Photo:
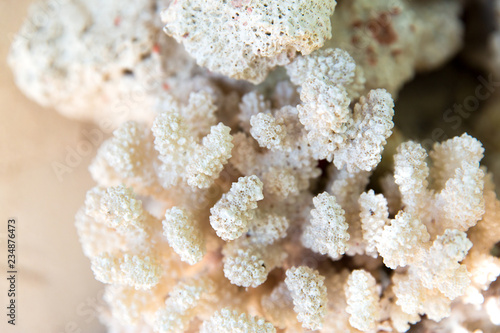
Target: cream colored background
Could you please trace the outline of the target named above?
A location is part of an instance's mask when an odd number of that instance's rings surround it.
[[[105,332],[96,317],[92,307],[102,291],[102,285],[93,279],[88,260],[82,254],[72,218],[84,199],[86,190],[94,185],[88,173],[87,168],[96,147],[72,168],[72,172],[63,175],[62,182],[58,180],[52,166],[53,161],[64,163],[68,148],[73,149],[88,142],[82,135],[83,130],[90,130],[91,126],[71,121],[60,116],[52,110],[43,109],[26,98],[14,85],[11,73],[6,64],[6,57],[13,34],[17,31],[26,14],[28,5],[33,0],[0,0],[0,214],[0,310],[0,332],[47,333]],[[6,282],[6,225],[8,217],[16,217],[18,221],[18,282],[17,289],[18,295],[17,326],[6,325],[7,286]]]

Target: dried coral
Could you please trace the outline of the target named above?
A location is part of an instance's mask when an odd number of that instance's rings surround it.
[[[356,87],[363,81],[361,72],[357,72],[353,59],[345,51],[337,50],[324,50],[312,54],[304,59],[300,57],[287,67],[292,80],[300,84],[302,89],[300,96],[302,104],[298,106],[299,119],[308,132],[308,138],[313,150],[313,156],[318,159],[334,160],[336,167],[340,169],[345,165],[352,172],[356,170],[371,171],[380,161],[380,154],[387,139],[392,132],[393,101],[390,95],[384,90],[372,90],[366,97],[362,97],[351,112],[349,106],[352,95],[356,96]],[[326,62],[321,62],[326,56],[330,60]]]
[[[335,202],[335,197],[325,192],[316,196],[313,200],[315,207],[311,212],[312,217],[309,225],[306,226],[301,239],[304,246],[311,249],[316,252],[323,254],[328,254],[331,258],[336,259],[340,256],[345,253],[347,246],[347,242],[349,239],[349,234],[347,233],[348,225],[345,220],[343,209]]]
[[[210,1],[189,0],[182,2],[174,1],[162,14],[162,20],[166,25],[164,31],[184,45],[189,54],[197,60],[198,64],[212,71],[237,79],[244,79],[256,83],[263,81],[270,69],[278,65],[286,65],[297,53],[308,54],[324,45],[324,41],[331,37],[330,17],[337,2],[320,0],[309,1],[305,0],[287,1],[253,1],[249,0],[227,1]],[[211,29],[219,26],[219,30]]]
[[[241,177],[237,183],[232,184],[230,191],[221,198],[211,210],[210,222],[219,237],[225,240],[233,240],[238,238],[249,229],[249,223],[254,217],[255,211],[258,201],[263,199],[262,190],[263,184],[257,176]]]
[[[200,261],[206,252],[203,235],[196,220],[185,210],[174,207],[166,211],[163,226],[164,234],[169,244],[180,257],[184,261],[192,265]]]
[[[89,191],[84,206],[75,217],[79,237],[97,280],[107,283],[104,299],[108,305],[101,318],[111,331],[202,332],[261,332],[317,330],[321,332],[406,331],[423,316],[447,325],[446,317],[470,303],[494,317],[498,310],[498,296],[485,292],[500,273],[500,260],[489,252],[500,239],[499,228],[500,207],[490,174],[480,165],[484,150],[480,142],[467,134],[436,144],[428,154],[418,142],[407,141],[385,154],[394,157],[393,172],[382,177],[374,172],[393,128],[394,102],[392,96],[415,72],[436,67],[457,51],[461,44],[460,2],[442,0],[395,2],[357,0],[341,2],[332,17],[336,1],[160,1],[166,33],[182,44],[195,60],[214,74],[197,68],[159,29],[153,18],[155,1],[146,0],[117,6],[113,1],[100,8],[96,2],[70,1],[58,8],[48,8],[58,18],[23,30],[40,37],[14,43],[9,61],[15,68],[18,84],[40,103],[55,106],[73,116],[94,119],[136,85],[144,85],[150,68],[161,84],[147,91],[143,101],[122,119],[111,117],[117,128],[101,146],[89,170],[99,185]],[[77,61],[89,53],[95,54],[113,38],[102,59],[92,56],[84,64]],[[57,56],[67,40],[75,46],[65,57]],[[382,181],[382,193],[376,193],[375,182]],[[246,80],[263,84],[256,86],[229,78]],[[383,171],[390,169],[384,156]],[[268,74],[278,65],[286,68]],[[425,318],[422,325],[432,327]]]
[[[459,1],[436,0],[428,1],[414,1],[410,2],[398,0],[389,2],[381,0],[354,0],[340,3],[332,18],[333,38],[326,43],[326,47],[338,47],[348,51],[364,71],[366,76],[366,86],[371,89],[378,88],[385,88],[392,94],[396,95],[403,84],[411,78],[417,70],[426,70],[434,68],[442,64],[459,50],[462,44],[463,25],[460,21],[461,6]],[[440,30],[439,35],[433,32]]]
[[[297,318],[304,328],[313,330],[321,328],[326,313],[327,291],[324,285],[324,277],[320,276],[319,273],[306,266],[299,266],[287,270],[285,282],[293,300],[294,310],[297,314]]]
[[[275,328],[270,323],[266,323],[263,319],[251,317],[243,313],[241,314],[235,311],[231,311],[228,309],[223,309],[219,312],[216,312],[211,318],[203,323],[199,331],[203,333],[216,332],[233,332],[237,333],[254,332],[271,333],[276,332]]]
[[[9,54],[9,63],[15,75],[16,83],[25,94],[43,106],[53,107],[66,116],[83,120],[93,120],[105,128],[116,127],[126,120],[150,120],[154,117],[156,101],[165,85],[174,86],[191,75],[195,64],[174,41],[161,33],[161,22],[155,9],[157,0],[129,1],[125,4],[115,1],[83,0],[55,1],[44,0],[35,3],[30,10],[29,16],[16,37]]]
[[[346,312],[350,314],[349,322],[353,327],[363,331],[367,331],[375,328],[377,321],[380,320],[380,303],[375,279],[367,272],[363,270],[355,270],[350,275],[345,286],[346,300],[347,303]]]

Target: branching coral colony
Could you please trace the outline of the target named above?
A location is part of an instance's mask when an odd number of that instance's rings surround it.
[[[394,153],[393,173],[377,180],[370,177],[393,130],[393,97],[416,70],[436,68],[460,49],[462,30],[459,1],[410,1],[354,0],[337,3],[332,0],[257,0],[93,1],[44,1],[33,8],[33,15],[42,10],[54,16],[43,23],[28,22],[20,32],[37,36],[15,42],[10,58],[19,86],[42,104],[55,106],[72,117],[92,119],[107,115],[118,127],[111,138],[102,144],[89,170],[98,185],[87,193],[85,204],[76,215],[76,224],[85,255],[89,257],[96,279],[106,284],[102,320],[112,332],[297,332],[315,330],[322,332],[404,332],[417,322],[443,332],[494,331],[500,315],[500,293],[484,293],[500,273],[500,260],[489,252],[500,239],[500,204],[495,195],[492,177],[480,163],[484,153],[480,142],[467,134],[434,145],[429,153],[417,142],[402,142]],[[128,115],[113,115],[114,104],[135,87],[143,88],[144,98]],[[159,85],[146,86],[148,68],[152,68]],[[368,187],[369,181],[382,181],[383,194]],[[466,308],[474,305],[482,317],[472,317]],[[159,33],[159,8],[167,36]],[[190,60],[174,39],[195,59]],[[331,164],[327,173],[319,161]]]

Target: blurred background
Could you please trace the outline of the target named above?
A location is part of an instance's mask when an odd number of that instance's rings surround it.
[[[0,332],[76,333],[81,332],[105,332],[97,319],[95,307],[100,305],[103,285],[94,280],[88,260],[82,253],[74,225],[74,215],[84,200],[86,191],[94,184],[87,170],[88,165],[97,148],[86,139],[85,134],[92,130],[92,126],[67,119],[50,109],[44,109],[26,98],[15,86],[11,72],[7,66],[6,59],[10,43],[26,15],[28,7],[32,0],[0,0],[0,181],[0,309]],[[9,217],[16,217],[18,226],[16,238],[18,279],[17,284],[17,317],[15,328],[6,323],[7,288],[6,271],[7,254],[6,249],[7,221]],[[60,164],[69,166],[62,175],[56,171]],[[84,154],[72,154],[78,150]]]

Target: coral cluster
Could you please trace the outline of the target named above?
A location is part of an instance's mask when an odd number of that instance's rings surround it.
[[[161,91],[174,87],[196,73],[195,64],[175,41],[166,37],[161,31],[162,26],[158,10],[168,4],[169,0],[144,0],[121,2],[117,1],[81,0],[40,0],[30,8],[29,16],[14,40],[8,59],[15,75],[16,83],[25,94],[43,106],[55,108],[64,115],[77,119],[97,121],[101,127],[116,127],[124,121],[133,119],[147,121],[153,118],[157,96]]]
[[[53,9],[48,1],[39,5],[59,15],[41,25],[22,27],[40,38],[17,41],[9,57],[19,85],[41,104],[52,105],[75,117],[93,119],[113,113],[108,109],[135,85],[145,85],[143,70],[153,67],[161,85],[147,91],[146,97],[124,117],[110,117],[117,129],[101,146],[89,169],[97,185],[87,193],[85,204],[76,215],[76,224],[85,255],[89,258],[96,279],[106,284],[105,302],[101,317],[111,332],[329,332],[406,332],[419,321],[421,327],[470,330],[476,321],[466,315],[456,318],[470,307],[483,313],[481,328],[486,332],[499,321],[500,297],[487,290],[500,273],[500,259],[490,252],[500,240],[500,202],[496,197],[492,175],[480,164],[484,153],[483,145],[467,133],[434,145],[428,153],[419,142],[394,139],[383,153],[394,129],[394,99],[402,86],[418,71],[436,68],[456,53],[462,44],[461,2],[444,0],[412,1],[352,0],[336,1],[179,0],[162,2],[106,0],[104,8],[94,1],[71,0]],[[385,153],[382,169],[390,172],[382,176],[374,172]],[[65,57],[60,54],[70,40],[75,45]],[[159,34],[160,10],[166,36]],[[96,55],[81,62],[87,54]]]
[[[211,70],[238,79],[243,79],[256,83],[262,82],[270,70],[278,65],[285,65],[294,57],[297,51],[303,54],[309,54],[322,46],[326,40],[331,38],[331,30],[330,17],[334,10],[336,2],[327,0],[296,0],[254,1],[250,0],[218,1],[188,0],[190,1],[174,1],[162,14],[162,19],[165,24],[165,32],[184,45],[191,56],[196,59],[198,64]],[[211,27],[218,27],[226,32],[222,35]]]

